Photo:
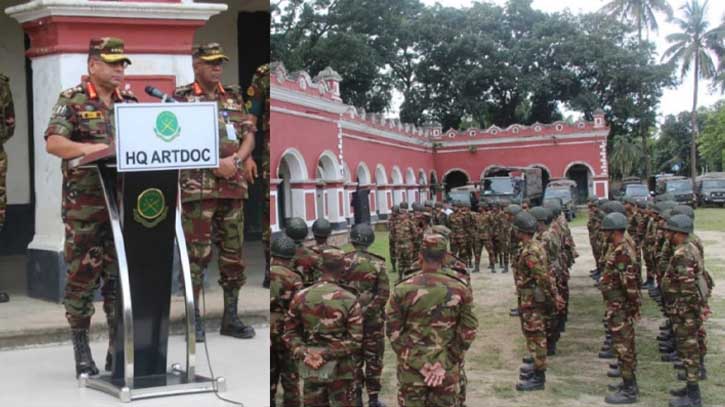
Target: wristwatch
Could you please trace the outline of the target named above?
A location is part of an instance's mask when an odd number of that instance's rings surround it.
[[[242,162],[243,160],[236,154],[234,154],[234,162],[236,166],[238,169],[242,169]]]

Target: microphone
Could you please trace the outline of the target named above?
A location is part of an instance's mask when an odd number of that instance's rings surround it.
[[[158,98],[164,103],[176,103],[176,101],[171,97],[159,89],[155,87],[151,86],[146,86],[145,88],[145,92],[149,95],[153,97]]]

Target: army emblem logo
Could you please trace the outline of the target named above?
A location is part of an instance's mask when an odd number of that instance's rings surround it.
[[[139,194],[137,200],[137,206],[134,210],[134,220],[139,223],[148,228],[152,228],[156,226],[166,218],[168,214],[168,208],[165,202],[165,198],[161,190],[154,188],[149,188]]]
[[[170,142],[180,135],[180,129],[176,115],[169,111],[163,111],[156,117],[156,126],[154,129],[155,134],[164,141]]]

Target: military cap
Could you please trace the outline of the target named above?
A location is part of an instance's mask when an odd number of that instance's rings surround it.
[[[302,218],[298,217],[294,217],[288,220],[285,230],[285,234],[297,242],[301,241],[305,239],[308,233],[308,228],[306,222]]]
[[[89,55],[99,57],[103,62],[112,63],[123,61],[130,65],[132,60],[124,53],[124,42],[122,39],[113,37],[102,37],[100,38],[91,38],[89,45]]]
[[[424,236],[421,247],[421,253],[428,257],[438,258],[442,258],[447,251],[447,239],[443,236],[439,234],[429,234]]]
[[[271,245],[271,254],[273,257],[277,257],[285,259],[290,259],[294,257],[296,252],[296,247],[295,243],[292,239],[285,235],[278,235],[273,238]]]
[[[612,212],[605,216],[602,222],[601,230],[607,231],[616,230],[626,230],[628,226],[628,222],[627,218],[624,214],[617,212]]]
[[[350,234],[350,242],[354,245],[359,245],[367,247],[373,243],[375,239],[375,234],[372,228],[369,224],[365,223],[359,223],[354,225],[351,229]]]
[[[536,233],[538,225],[535,217],[531,213],[524,211],[522,211],[515,216],[513,224],[514,229],[518,231],[523,233],[532,234]]]
[[[209,43],[195,46],[192,54],[194,58],[199,58],[203,61],[210,62],[221,60],[228,62],[229,58],[224,54],[223,49],[218,43]]]
[[[677,205],[672,209],[671,214],[672,216],[681,214],[685,215],[694,220],[695,214],[693,208],[687,205]]]
[[[325,271],[338,272],[344,270],[345,266],[345,258],[344,260],[345,253],[344,251],[336,248],[329,248],[322,251],[321,255],[322,259],[322,266]]]
[[[332,226],[328,220],[323,218],[315,220],[312,226],[312,232],[315,237],[326,238],[331,234],[332,230]]]
[[[694,228],[692,219],[687,216],[683,214],[678,214],[668,218],[666,224],[664,228],[667,230],[688,234],[692,233]]]

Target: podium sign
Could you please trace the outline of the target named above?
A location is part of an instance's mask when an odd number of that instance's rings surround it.
[[[157,103],[115,104],[115,123],[116,131],[119,136],[116,142],[117,172],[173,170],[207,168],[217,168],[219,164],[219,126],[217,106],[216,102],[202,102],[198,103]]]

